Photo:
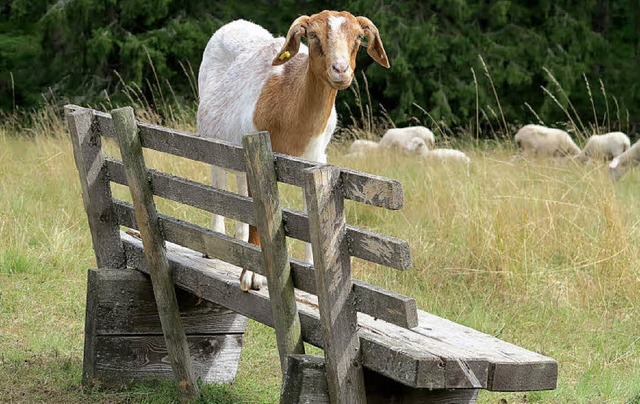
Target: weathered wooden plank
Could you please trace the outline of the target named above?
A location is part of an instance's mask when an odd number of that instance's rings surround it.
[[[149,168],[148,173],[154,194],[164,198],[182,203],[216,214],[222,215],[252,225],[256,224],[252,206],[251,198],[236,194],[183,178],[160,172]],[[349,252],[352,256],[397,269],[404,270],[409,269],[412,265],[408,243],[403,240],[347,225],[347,239],[349,243]],[[283,208],[283,219],[285,223],[286,236],[309,242],[308,220],[305,214],[291,209]],[[110,180],[119,184],[126,185],[126,177],[122,163],[115,159],[106,157],[105,160]]]
[[[254,272],[264,275],[263,266],[263,261],[260,249],[251,244],[197,225],[159,214],[159,220],[166,240],[189,248],[238,266],[249,266]],[[355,280],[354,284],[355,302],[357,310],[383,320],[405,327],[412,327],[416,325],[417,317],[415,310],[416,305],[414,299]],[[316,283],[314,270],[310,264],[291,258],[290,263],[294,284],[297,288],[310,293],[316,294]],[[130,228],[137,229],[133,207],[124,201],[114,200],[114,210],[119,224]]]
[[[280,404],[296,404],[300,403],[315,404],[329,404],[330,402],[325,374],[325,362],[323,357],[306,355],[289,355],[287,358],[287,368],[283,375],[283,386],[281,391]]]
[[[344,202],[340,186],[340,172],[338,168],[324,166],[306,170],[305,195],[309,218],[309,228],[315,268],[317,292],[321,324],[324,335],[326,377],[331,401],[335,403],[366,403],[366,397],[361,362],[360,343],[357,332],[357,316],[352,289],[350,261],[346,239],[346,221],[344,213]]]
[[[412,330],[407,330],[383,321],[377,321],[367,315],[358,314],[360,327],[358,331],[362,352],[362,362],[365,367],[410,387],[437,389],[455,388],[461,385],[470,386],[469,382],[462,384],[461,380],[468,380],[470,370],[483,389],[488,387],[488,369],[492,364],[466,348],[451,344],[438,337],[430,338]],[[168,256],[177,285],[205,299],[219,304],[269,326],[272,322],[267,290],[245,292],[240,292],[238,279],[241,269],[221,261],[202,258],[201,253],[168,243]],[[322,348],[324,343],[315,296],[297,290],[297,301],[304,341]],[[121,232],[123,239],[128,262],[131,267],[146,271],[141,241]],[[520,391],[534,390],[539,384],[540,373],[532,373],[519,386]],[[440,323],[431,320],[425,323],[423,311],[418,311],[422,329],[438,327]],[[456,334],[457,327],[451,333],[443,318],[443,330],[435,331],[437,335]],[[456,360],[463,360],[467,365],[463,368]],[[544,357],[539,360],[545,364],[549,359]],[[509,359],[501,359],[505,364]]]
[[[83,203],[90,229],[96,261],[99,268],[122,268],[126,266],[126,261],[119,234],[119,229],[115,215],[112,209],[110,188],[106,173],[100,136],[93,130],[93,113],[89,110],[75,111],[65,108],[65,113],[72,143],[75,163],[77,168],[82,191]],[[82,382],[85,387],[90,387],[94,378],[95,360],[95,329],[96,325],[92,309],[95,303],[95,298],[88,293],[86,303],[84,353]],[[88,286],[91,287],[91,280],[88,280]]]
[[[301,327],[296,305],[293,279],[290,274],[290,267],[281,207],[270,139],[268,132],[245,135],[242,140],[245,160],[247,168],[247,178],[253,197],[253,204],[264,264],[264,270],[267,280],[276,337],[282,372],[286,372],[287,367],[286,359],[289,354],[304,354],[304,346],[301,334]]]
[[[96,336],[97,354],[100,359],[95,369],[96,385],[112,387],[125,387],[130,381],[170,380],[174,378],[171,366],[168,359],[169,355],[162,335],[128,336],[109,336]],[[194,373],[205,383],[232,383],[237,372],[242,341],[242,334],[230,334],[228,335],[193,335],[187,336],[187,342],[191,353]]]
[[[471,404],[476,403],[478,393],[478,389],[415,389],[389,379],[375,372],[365,369],[364,373],[367,392],[367,404],[385,404],[389,403],[406,404],[421,404],[425,403],[446,404]]]
[[[170,217],[162,214],[158,214],[159,221],[165,240],[181,245],[235,265],[250,267],[253,271],[264,275],[263,266],[263,261],[260,249],[254,245],[194,224]],[[124,226],[135,229],[139,228],[133,209],[130,204],[122,201],[114,200],[114,210],[118,219],[118,223]]]
[[[126,269],[112,269],[107,271],[89,270],[88,276],[93,286],[89,290],[94,301],[91,306],[91,312],[96,322],[95,333],[99,335],[120,335],[151,334],[162,335],[162,329],[153,291],[149,277],[137,271]],[[246,317],[240,315],[222,306],[209,302],[181,289],[177,289],[176,294],[179,307],[181,321],[187,334],[199,334],[206,335],[244,333],[247,321]]]
[[[143,147],[238,171],[246,171],[242,148],[238,145],[218,140],[203,138],[184,132],[155,125],[137,122]],[[369,174],[348,170],[341,174],[341,179],[346,185],[343,189],[343,194],[345,198],[393,210],[400,209],[403,205],[403,193],[401,184],[397,181]],[[276,153],[276,166],[278,181],[302,187],[304,181],[301,170],[319,165],[316,163],[302,159]],[[112,120],[109,114],[98,111],[94,111],[98,127],[102,135],[108,137],[115,137]],[[70,105],[69,109],[76,110],[85,109],[77,106]]]
[[[171,276],[169,265],[165,254],[164,243],[150,186],[146,176],[146,169],[144,161],[133,110],[130,106],[112,111],[113,120],[132,198],[135,208],[136,221],[139,227],[145,250],[145,256],[149,266],[155,299],[157,304],[167,349],[178,389],[182,397],[188,400],[193,399],[199,396],[199,390],[191,364],[191,360],[184,330],[181,323],[175,291]]]
[[[83,360],[82,381],[83,387],[91,390],[95,385],[94,381],[97,380],[95,373],[96,359],[96,342],[98,319],[94,314],[98,306],[98,297],[96,292],[101,288],[94,272],[89,271],[87,282],[86,307],[85,310],[85,327]]]
[[[473,329],[422,311],[418,311],[419,325],[411,330],[429,338],[446,341],[450,344],[467,350],[487,360],[490,364],[488,389],[495,391],[549,390],[557,388],[558,364],[555,360],[535,352],[530,351]]]
[[[407,404],[439,403],[444,404],[472,404],[476,402],[478,389],[415,389],[389,379],[375,372],[365,369],[364,374],[367,404],[386,404],[390,403]],[[329,403],[328,390],[325,375],[324,358],[316,356],[302,355],[290,355],[287,362],[288,368],[284,376],[284,385],[281,394],[280,404],[299,403]]]
[[[239,286],[240,268],[221,261],[203,258],[200,253],[170,243],[167,256],[172,268],[176,285],[205,299],[224,306],[271,327],[273,323],[266,290],[242,292]],[[439,357],[424,351],[422,346],[411,341],[404,343],[398,338],[378,335],[377,327],[388,323],[365,318],[365,326],[358,330],[361,344],[367,343],[372,347],[376,348],[374,354],[363,357],[363,365],[393,379],[413,387],[426,388],[444,388],[447,369],[442,366],[443,362]],[[315,297],[300,291],[296,291],[298,309],[301,321],[303,338],[308,343],[323,348],[323,335],[319,322],[318,306]],[[121,232],[129,265],[134,268],[147,272],[141,241]],[[425,377],[424,373],[435,374],[430,383]]]
[[[84,109],[76,111],[65,108],[66,116],[73,148],[74,157],[80,180],[85,211],[87,215],[93,243],[98,268],[124,268],[126,264],[120,240],[118,227],[111,203],[111,192],[105,168],[100,135],[93,130],[93,116],[91,110]]]

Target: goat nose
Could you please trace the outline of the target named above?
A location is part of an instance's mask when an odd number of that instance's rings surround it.
[[[348,68],[348,64],[344,62],[334,62],[332,65],[332,69],[337,73],[341,74],[346,72]]]

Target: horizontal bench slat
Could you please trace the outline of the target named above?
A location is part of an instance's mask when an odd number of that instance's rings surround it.
[[[207,185],[151,169],[147,169],[154,195],[182,203],[252,225],[256,225],[251,198],[215,188]],[[401,270],[409,269],[411,265],[410,249],[406,241],[347,225],[347,233],[350,255],[382,265]],[[309,242],[308,219],[305,214],[289,209],[283,208],[286,235],[299,240]],[[123,162],[112,158],[105,158],[108,176],[111,181],[123,185],[127,185]]]
[[[358,314],[359,333],[364,366],[411,387],[439,389],[452,388],[487,388],[493,390],[511,389],[519,391],[553,389],[557,375],[557,363],[551,359],[512,345],[491,336],[475,331],[422,311],[418,311],[420,323],[418,327],[408,330],[385,322],[377,321],[367,315]],[[169,245],[167,255],[171,263],[178,285],[207,300],[211,300],[268,325],[272,324],[266,290],[244,293],[240,291],[237,278],[239,270],[216,260],[205,260],[194,252],[178,246]],[[317,301],[314,296],[301,292],[297,294],[298,308],[301,318],[304,340],[322,348],[323,338],[318,326]],[[127,237],[123,237],[129,265],[141,265],[141,241]],[[503,372],[509,368],[516,383],[505,384],[496,380],[504,377]],[[450,341],[451,334],[457,335]]]
[[[267,290],[241,292],[238,280],[240,269],[218,260],[207,260],[183,248],[169,245],[167,255],[177,285],[205,299],[224,306],[271,327],[273,325]],[[411,387],[438,388],[456,388],[446,382],[460,377],[459,370],[446,368],[440,357],[424,352],[423,347],[410,341],[405,342],[377,334],[372,325],[359,328],[361,347],[368,346],[373,355],[363,355],[363,365],[384,375]],[[319,324],[319,315],[317,306],[307,293],[300,297],[298,292],[297,302],[304,340],[311,344],[322,348],[324,339]],[[124,234],[123,239],[128,265],[147,273],[141,241]],[[384,322],[370,320],[380,324]]]
[[[143,147],[238,171],[246,172],[242,148],[238,145],[223,141],[204,138],[185,132],[145,123],[137,122],[141,143]],[[398,181],[377,176],[345,169],[341,169],[341,180],[343,184],[343,194],[345,198],[375,206],[394,210],[401,209],[404,201],[402,185]],[[283,154],[274,153],[278,181],[302,187],[304,183],[301,170],[318,165],[317,163]],[[96,129],[103,137],[115,137],[112,119],[110,114],[92,109],[95,118],[94,122]],[[83,108],[70,105],[66,108],[71,111]]]
[[[237,266],[245,266],[255,272],[263,274],[262,254],[260,248],[245,242],[193,224],[159,214],[159,220],[166,240],[200,252]],[[387,291],[364,282],[354,281],[354,290],[356,305],[356,310],[403,327],[413,327],[417,325],[416,303],[414,299],[403,295]],[[315,293],[316,289],[315,277],[312,265],[291,258],[290,263],[295,286],[309,293]],[[115,200],[113,206],[119,224],[130,228],[137,229],[133,206],[123,201]]]

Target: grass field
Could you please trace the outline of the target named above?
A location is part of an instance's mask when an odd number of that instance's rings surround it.
[[[354,259],[354,277],[415,297],[420,308],[552,357],[560,362],[559,385],[556,391],[506,394],[481,393],[480,402],[637,403],[640,399],[640,274],[638,267],[640,248],[640,173],[631,173],[614,185],[603,166],[509,161],[512,150],[507,146],[462,147],[473,158],[469,176],[460,168],[431,166],[404,156],[379,154],[374,159],[346,160],[339,145],[334,145],[329,154],[332,163],[401,180],[405,190],[405,207],[400,211],[386,211],[353,203],[346,204],[349,222],[410,241],[414,263],[412,271],[400,272]],[[62,124],[54,118],[49,125],[34,129],[31,138],[0,131],[0,402],[175,402],[172,383],[149,386],[135,385],[124,391],[83,393],[80,384],[82,355],[86,270],[95,265],[71,148]],[[234,385],[204,387],[205,401],[219,403],[266,403],[278,401],[280,377],[273,331],[252,321],[247,332],[238,378]],[[149,153],[148,163],[206,182],[207,166]],[[209,224],[208,214],[162,202],[159,208],[201,224]],[[288,187],[282,189],[289,204],[298,204],[298,193]],[[126,197],[123,189],[115,189],[116,196]]]

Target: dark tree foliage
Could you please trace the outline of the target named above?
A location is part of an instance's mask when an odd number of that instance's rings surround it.
[[[445,0],[392,2],[380,0],[326,1],[267,0],[248,2],[197,0],[14,0],[0,4],[0,110],[38,106],[45,96],[53,94],[64,101],[95,103],[108,97],[116,102],[127,102],[125,89],[134,89],[152,107],[161,108],[159,98],[193,106],[196,96],[195,81],[203,50],[212,33],[223,24],[237,18],[249,19],[280,35],[284,35],[293,19],[302,14],[310,14],[326,8],[348,10],[357,15],[366,15],[378,26],[392,65],[390,71],[371,63],[362,51],[358,61],[360,70],[365,70],[373,103],[383,105],[397,122],[408,122],[411,116],[418,116],[423,122],[442,121],[451,127],[475,124],[476,108],[490,121],[502,123],[501,110],[507,123],[537,121],[529,106],[547,123],[568,119],[558,103],[566,108],[569,99],[578,115],[586,121],[592,121],[594,108],[599,120],[626,120],[626,110],[632,123],[640,123],[640,0],[535,1],[481,0]],[[341,93],[338,106],[354,101],[349,91]]]

